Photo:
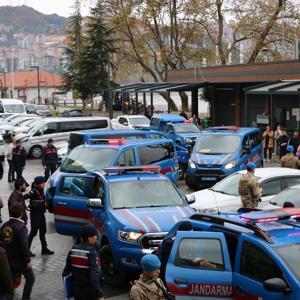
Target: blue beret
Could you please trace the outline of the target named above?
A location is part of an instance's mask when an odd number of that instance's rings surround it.
[[[253,162],[249,162],[247,165],[247,169],[254,170],[256,168],[256,164]]]
[[[152,272],[160,268],[161,264],[161,263],[159,259],[156,255],[152,254],[146,254],[146,255],[142,257],[141,262],[141,268],[146,271]]]
[[[98,234],[96,229],[95,226],[91,225],[87,224],[89,225],[86,225],[82,226],[80,232],[81,238],[86,239],[89,237],[94,236]]]
[[[288,145],[286,148],[286,151],[289,152],[293,152],[294,151],[294,147],[292,145]]]
[[[44,183],[46,182],[45,177],[41,176],[37,176],[36,178],[35,176],[34,182],[35,184],[39,184]]]

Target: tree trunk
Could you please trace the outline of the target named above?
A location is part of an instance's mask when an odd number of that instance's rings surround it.
[[[178,111],[178,108],[176,104],[172,98],[170,96],[169,98],[171,111]],[[165,99],[168,104],[168,96],[167,92],[160,92],[159,94]]]
[[[188,97],[187,95],[184,91],[180,91],[179,94],[181,98],[182,106],[182,110],[186,112],[187,111],[189,111],[188,101]]]

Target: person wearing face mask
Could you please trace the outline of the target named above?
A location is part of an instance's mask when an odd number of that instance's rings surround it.
[[[17,176],[17,179],[23,179],[23,176],[22,176],[24,168],[25,168],[26,161],[26,157],[27,155],[25,150],[22,146],[21,144],[22,144],[20,140],[19,140],[17,141],[16,142],[16,146],[13,148],[12,153],[12,164]]]
[[[9,216],[11,213],[11,209],[15,204],[19,204],[22,206],[23,210],[22,219],[26,225],[28,220],[27,211],[28,209],[25,203],[25,199],[23,195],[26,189],[26,184],[24,180],[22,179],[17,179],[15,182],[15,188],[13,192],[11,194],[8,201]]]
[[[172,296],[169,294],[162,280],[159,278],[160,274],[160,269],[161,263],[159,259],[156,255],[152,254],[147,254],[142,257],[140,265],[142,269],[142,273],[139,279],[134,282],[131,288],[130,293],[130,300],[154,300],[171,299]]]

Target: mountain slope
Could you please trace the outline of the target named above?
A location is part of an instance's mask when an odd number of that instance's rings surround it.
[[[57,33],[63,31],[64,24],[68,21],[68,18],[62,17],[55,14],[50,15],[46,15],[37,11],[30,7],[24,5],[15,7],[7,6],[0,6],[0,25],[10,26],[12,29],[12,33],[31,33],[35,34],[52,33]]]

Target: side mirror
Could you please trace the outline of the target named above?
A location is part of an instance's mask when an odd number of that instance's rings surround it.
[[[128,126],[128,122],[124,122],[123,124],[124,126]]]
[[[263,284],[264,289],[268,291],[275,292],[290,292],[291,290],[288,286],[285,281],[280,278],[270,278],[272,279],[265,280]]]
[[[93,209],[102,209],[104,207],[103,204],[102,200],[98,198],[94,199],[88,199],[87,202],[87,207]]]
[[[186,196],[187,203],[190,205],[191,204],[192,204],[196,202],[196,198],[194,194],[193,194],[188,197]]]

